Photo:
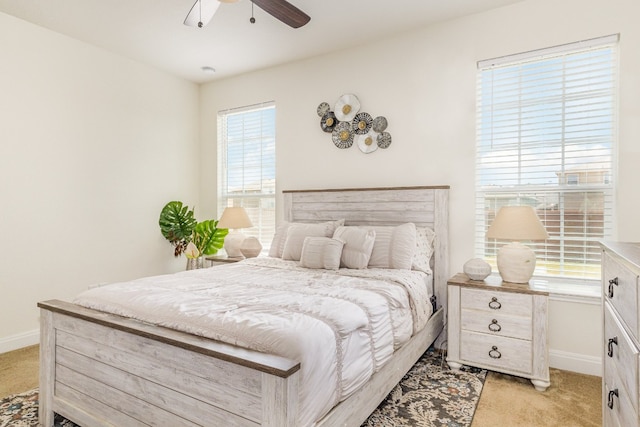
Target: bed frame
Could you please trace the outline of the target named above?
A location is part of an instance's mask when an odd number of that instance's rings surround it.
[[[54,411],[85,427],[104,426],[247,426],[294,427],[296,419],[300,364],[296,361],[237,347],[216,341],[81,307],[67,302],[53,300],[39,303],[41,316],[39,421],[42,426],[54,426]],[[338,405],[319,422],[318,426],[360,426],[395,385],[440,334],[439,343],[444,340],[448,246],[448,186],[292,191],[283,192],[285,219],[289,221],[314,222],[345,218],[347,225],[415,223],[419,226],[431,226],[437,234],[433,267],[435,291],[439,307],[426,326],[394,354],[393,358],[358,391]]]

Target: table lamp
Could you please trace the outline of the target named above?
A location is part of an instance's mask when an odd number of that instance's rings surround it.
[[[239,229],[252,227],[253,225],[246,212],[243,207],[226,207],[223,212],[221,217],[216,227],[230,229],[229,234],[225,237],[224,244],[224,248],[227,253],[227,256],[233,258],[244,258],[240,248],[242,243],[246,236],[240,232]]]
[[[497,262],[499,273],[504,281],[515,283],[528,283],[534,272],[536,263],[536,258],[533,250],[518,242],[522,240],[546,240],[549,236],[532,206],[505,206],[500,209],[486,234],[487,238],[513,241],[500,248],[497,255]]]

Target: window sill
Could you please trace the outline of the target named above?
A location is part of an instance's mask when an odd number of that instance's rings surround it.
[[[534,278],[530,281],[530,287],[537,290],[548,292],[551,299],[562,300],[595,304],[600,304],[602,296],[600,281],[561,279]]]

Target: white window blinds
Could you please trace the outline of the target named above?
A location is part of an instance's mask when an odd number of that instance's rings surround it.
[[[246,235],[257,237],[263,245],[263,251],[267,251],[275,231],[275,105],[273,101],[253,106],[218,112],[218,215],[220,216],[226,206],[243,206],[255,227],[241,231]]]
[[[614,159],[616,135],[616,55],[617,35],[518,55],[480,62],[477,83],[476,221],[476,254],[494,264],[496,251],[504,242],[486,238],[485,234],[499,207],[507,205],[532,205],[551,236],[547,241],[526,243],[536,251],[537,261],[535,275],[595,279],[600,279],[600,253],[597,241],[612,236],[614,181]]]

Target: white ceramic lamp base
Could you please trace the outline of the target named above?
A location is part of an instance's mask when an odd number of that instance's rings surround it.
[[[225,238],[224,243],[224,248],[226,252],[228,257],[233,258],[245,258],[241,251],[241,246],[246,236],[241,232],[236,230],[232,230]]]
[[[497,256],[497,263],[499,272],[503,280],[507,282],[518,283],[528,283],[532,276],[535,269],[536,261],[535,253],[528,247],[518,242],[512,242],[499,249]]]

